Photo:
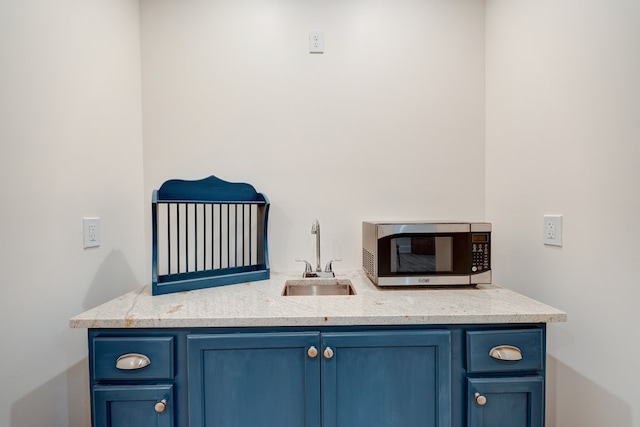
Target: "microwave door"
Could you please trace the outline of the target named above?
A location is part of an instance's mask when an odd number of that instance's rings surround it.
[[[453,243],[451,237],[445,236],[422,236],[415,236],[392,238],[390,243],[389,252],[390,261],[389,259],[390,272],[392,275],[405,274],[432,274],[442,272],[451,272],[453,264]]]

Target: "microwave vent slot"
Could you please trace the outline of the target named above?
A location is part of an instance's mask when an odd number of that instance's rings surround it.
[[[375,277],[375,267],[374,256],[370,252],[363,248],[363,268],[370,276]]]

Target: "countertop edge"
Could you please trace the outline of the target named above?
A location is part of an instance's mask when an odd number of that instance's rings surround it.
[[[362,271],[348,271],[338,276],[351,281],[357,293],[353,296],[282,297],[282,289],[285,281],[295,277],[292,273],[272,273],[271,279],[166,295],[152,296],[150,284],[141,287],[71,318],[68,326],[79,329],[187,328],[317,327],[330,326],[376,326],[551,323],[567,321],[567,313],[504,287],[493,284],[469,288],[381,289],[372,284]]]
[[[313,327],[336,326],[388,326],[421,325],[505,324],[550,323],[567,322],[567,317],[566,313],[552,313],[554,314],[518,315],[474,316],[415,316],[411,317],[401,316],[381,319],[379,318],[371,319],[364,317],[343,318],[339,317],[312,317],[301,319],[289,320],[280,318],[276,319],[255,318],[251,319],[233,319],[217,320],[195,319],[172,319],[165,321],[158,319],[141,319],[130,321],[119,319],[102,319],[98,320],[82,319],[71,319],[69,323],[70,327],[76,329],[128,329],[147,328],[152,329],[175,328],[244,328],[267,327]]]

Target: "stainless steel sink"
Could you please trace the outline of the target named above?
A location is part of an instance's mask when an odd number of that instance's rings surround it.
[[[343,295],[347,296],[356,294],[350,280],[330,279],[294,279],[285,281],[285,284],[282,295],[285,296],[322,296]]]

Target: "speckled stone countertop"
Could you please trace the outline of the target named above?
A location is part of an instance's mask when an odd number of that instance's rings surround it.
[[[152,296],[150,284],[76,316],[69,321],[72,328],[153,328],[299,326],[384,325],[528,323],[564,322],[568,316],[562,311],[497,285],[481,285],[477,287],[449,288],[420,288],[384,289],[375,287],[362,272],[354,271],[336,275],[337,279],[350,279],[357,295],[345,296],[282,296],[285,280],[301,278],[296,274],[272,273],[270,280],[230,285],[192,291]]]

